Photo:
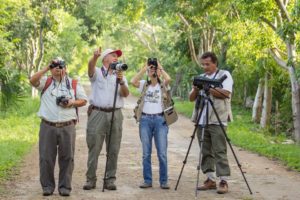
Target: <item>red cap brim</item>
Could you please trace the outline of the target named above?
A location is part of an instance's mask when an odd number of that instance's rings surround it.
[[[120,50],[116,50],[111,53],[116,53],[118,57],[122,56],[122,51]]]

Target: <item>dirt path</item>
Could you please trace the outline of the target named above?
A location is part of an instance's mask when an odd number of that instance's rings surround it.
[[[82,187],[85,181],[85,176],[87,156],[87,148],[85,140],[86,118],[86,107],[80,110],[80,122],[77,126],[77,133],[75,163],[75,167],[73,177],[73,190],[69,199],[83,200],[84,199],[128,199],[132,200],[147,199],[195,199],[195,186],[196,182],[198,157],[199,147],[195,139],[177,191],[173,191],[190,141],[190,139],[193,129],[193,125],[188,118],[180,116],[179,121],[170,127],[169,135],[168,158],[170,190],[166,191],[159,188],[158,177],[158,163],[155,150],[153,153],[153,176],[154,184],[152,189],[141,189],[137,186],[142,182],[142,158],[141,145],[139,139],[137,125],[132,117],[132,110],[137,100],[133,97],[128,97],[123,111],[124,117],[123,136],[121,149],[119,157],[117,176],[117,191],[108,191],[102,192],[102,179],[104,171],[105,158],[105,154],[102,150],[99,160],[98,175],[98,181],[96,189],[91,191],[83,191]],[[250,195],[230,150],[228,149],[232,175],[229,181],[229,186],[230,192],[225,195],[219,195],[214,191],[199,192],[197,199],[272,199],[293,200],[300,199],[300,174],[295,172],[288,171],[283,167],[275,162],[251,153],[235,148],[235,151],[246,174],[246,176],[254,194]],[[0,191],[0,199],[64,199],[59,196],[57,190],[51,197],[43,197],[39,181],[38,152],[38,146],[35,146],[30,154],[26,156],[19,174],[14,177],[11,181],[6,182]],[[205,178],[201,173],[200,180],[202,183]]]

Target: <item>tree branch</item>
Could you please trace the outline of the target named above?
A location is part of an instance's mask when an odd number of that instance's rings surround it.
[[[193,36],[192,38],[192,33],[190,25],[183,15],[180,13],[178,13],[178,15],[186,27],[187,28],[188,40],[189,47],[192,60],[199,66],[201,66],[198,60],[195,49],[194,45]]]
[[[289,21],[287,22],[292,22],[291,17],[290,19],[289,14],[287,10],[285,5],[283,4],[282,0],[275,0],[277,5],[281,12],[283,17],[284,17]],[[289,1],[285,2],[288,3],[288,2]]]
[[[279,65],[285,69],[288,70],[287,64],[281,57],[279,53],[276,48],[271,48],[273,49],[269,49],[269,52],[277,63]]]
[[[277,50],[276,51],[282,55],[287,56],[289,55],[285,52],[281,50],[277,47],[272,48]]]
[[[269,21],[269,20],[262,16],[262,17],[259,18],[268,25],[269,25],[269,27],[273,29],[275,32],[277,28],[272,22]]]

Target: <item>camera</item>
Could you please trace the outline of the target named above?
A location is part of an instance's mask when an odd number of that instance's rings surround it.
[[[202,76],[198,76],[194,77],[193,84],[193,85],[198,87],[199,89],[206,88],[211,86],[218,87],[223,87],[222,84],[222,83],[227,77],[225,73],[223,76],[218,79],[210,79],[206,77]]]
[[[58,105],[62,105],[60,104],[64,105],[67,105],[69,101],[69,100],[66,96],[62,95],[64,96],[60,96],[56,98],[56,104]]]
[[[158,58],[148,58],[148,63],[147,61],[148,66],[154,66],[156,70],[158,66],[157,59]]]
[[[110,68],[113,70],[124,71],[126,71],[128,68],[127,64],[119,62],[114,62],[110,64]]]
[[[58,67],[60,68],[58,69],[63,69],[66,65],[65,66],[65,61],[60,59],[57,59],[53,60],[49,67],[51,68],[49,69],[52,69]]]

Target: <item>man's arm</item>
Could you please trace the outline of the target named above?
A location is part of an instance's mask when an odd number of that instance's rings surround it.
[[[50,69],[49,66],[46,67],[37,72],[30,78],[30,82],[32,86],[37,87],[40,85],[40,80],[45,73]]]
[[[199,93],[199,89],[195,86],[193,86],[193,87],[189,94],[189,99],[191,102],[196,100],[197,97]]]
[[[120,81],[119,82],[120,86],[120,90],[119,93],[120,91],[120,96],[125,97],[127,97],[129,95],[129,91],[127,85],[126,85],[124,80],[123,79],[123,72],[121,71],[117,71],[117,77]]]
[[[213,96],[217,98],[222,99],[230,98],[231,93],[233,84],[233,80],[231,74],[227,71],[225,71],[225,73],[227,77],[223,82],[223,84],[222,82],[223,88],[218,87],[214,88],[210,88],[210,92]]]
[[[124,82],[122,83],[121,81],[120,86],[120,95],[123,97],[127,97],[129,95],[129,91],[128,88]]]
[[[96,68],[96,64],[98,59],[101,55],[101,47],[98,48],[100,49],[98,49],[94,52],[93,57],[89,60],[88,67],[88,75],[89,77],[93,77],[94,73],[95,75]]]
[[[71,99],[69,100],[67,105],[61,105],[66,108],[75,107],[81,107],[86,105],[87,101],[88,100],[83,99],[79,99],[73,100],[75,99]]]
[[[224,99],[229,98],[231,93],[228,91],[221,88],[210,88],[210,94],[211,94],[215,97],[220,99]]]

